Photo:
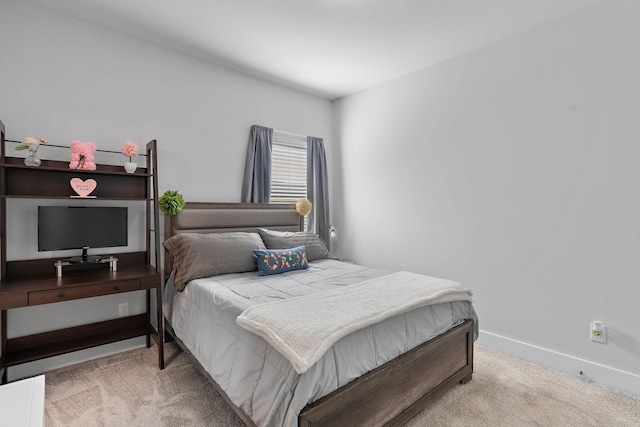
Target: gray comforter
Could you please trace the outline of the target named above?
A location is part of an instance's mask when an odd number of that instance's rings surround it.
[[[467,319],[475,319],[477,335],[477,315],[469,302],[458,301],[419,308],[355,332],[341,339],[314,365],[302,375],[296,373],[288,360],[259,337],[236,325],[236,318],[247,308],[256,304],[305,295],[359,282],[389,273],[333,260],[322,260],[310,263],[310,269],[271,276],[258,276],[256,272],[221,275],[189,282],[184,291],[177,293],[170,281],[165,288],[165,314],[177,335],[234,403],[246,413],[260,426],[296,426],[299,412],[308,404],[344,385],[352,380],[445,331]]]

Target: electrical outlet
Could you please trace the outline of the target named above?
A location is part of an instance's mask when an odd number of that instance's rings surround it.
[[[596,342],[606,344],[606,327],[599,321],[594,321],[590,323],[590,340]]]
[[[120,303],[118,309],[119,307],[119,317],[124,317],[129,315],[129,304],[127,303]]]

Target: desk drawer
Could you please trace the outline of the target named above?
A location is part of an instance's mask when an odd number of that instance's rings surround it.
[[[29,293],[29,305],[36,305],[78,299],[140,290],[140,280],[131,280],[126,281],[114,282],[107,284],[81,286],[44,291],[33,292]]]

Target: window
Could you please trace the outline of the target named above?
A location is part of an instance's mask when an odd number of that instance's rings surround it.
[[[272,151],[272,161],[271,182],[270,203],[295,203],[298,199],[307,197],[307,142],[305,136],[294,135],[274,130],[273,134]]]

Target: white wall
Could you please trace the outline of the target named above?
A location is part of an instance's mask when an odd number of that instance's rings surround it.
[[[160,192],[170,189],[180,190],[188,201],[239,201],[249,128],[254,123],[293,133],[323,137],[329,157],[332,150],[332,106],[330,101],[269,83],[129,37],[121,35],[39,8],[11,0],[2,0],[0,7],[0,118],[6,126],[8,139],[20,140],[27,136],[47,138],[51,143],[67,145],[74,139],[93,142],[100,148],[118,150],[126,139],[143,144],[152,139],[158,139]],[[9,311],[9,337],[43,329],[104,319],[117,314],[119,302],[130,302],[133,314],[144,309],[143,293],[129,294]],[[142,343],[138,339],[9,369],[9,379],[15,378]],[[40,150],[45,159],[46,147]]]
[[[457,280],[473,288],[482,332],[480,343],[577,375],[581,369],[590,379],[640,396],[640,202],[640,1],[615,0],[451,60],[335,102],[334,111],[335,171],[336,189],[333,220],[339,229],[339,254],[365,265],[392,270],[403,269]],[[609,329],[607,345],[589,342],[589,322],[601,319]]]

